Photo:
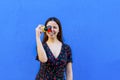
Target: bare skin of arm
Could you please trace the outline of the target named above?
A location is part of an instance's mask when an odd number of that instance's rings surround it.
[[[43,32],[41,28],[42,26],[43,25],[38,25],[36,29],[36,41],[37,47],[38,59],[42,62],[44,63],[47,62],[47,56],[42,44],[41,40],[40,39],[41,33]]]
[[[73,75],[72,68],[72,64],[73,63],[69,62],[66,67],[66,80],[73,80]]]

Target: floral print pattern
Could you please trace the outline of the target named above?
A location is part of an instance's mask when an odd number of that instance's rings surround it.
[[[60,52],[57,58],[55,58],[53,54],[47,44],[48,43],[44,43],[43,46],[46,52],[48,59],[48,61],[44,63],[40,62],[40,69],[37,75],[36,76],[36,80],[65,80],[64,74],[66,66],[68,62],[72,62],[72,55],[70,46],[66,44],[62,43],[61,51]],[[39,61],[38,56],[37,54],[36,59],[37,60]]]

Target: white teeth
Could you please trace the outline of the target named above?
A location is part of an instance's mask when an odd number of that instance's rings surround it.
[[[50,35],[54,35],[53,31],[52,33],[51,31]]]
[[[55,34],[55,32],[50,32],[50,34]]]
[[[55,32],[50,32],[50,34],[49,32],[50,36],[54,36],[55,34]]]

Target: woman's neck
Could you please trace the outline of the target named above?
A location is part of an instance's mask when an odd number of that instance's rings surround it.
[[[47,43],[56,43],[61,42],[56,38],[48,38]]]

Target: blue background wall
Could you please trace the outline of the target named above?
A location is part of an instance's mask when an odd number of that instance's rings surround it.
[[[67,43],[71,46],[73,54],[73,66],[74,80],[120,80],[120,0],[62,0],[8,0],[1,0],[0,3],[0,80],[34,80],[37,73],[39,69],[39,62],[35,60],[36,53],[35,48],[36,44],[35,39],[35,29],[38,24],[44,24],[45,20],[49,17],[54,16],[58,17],[61,21],[63,28],[64,39],[65,43]]]

